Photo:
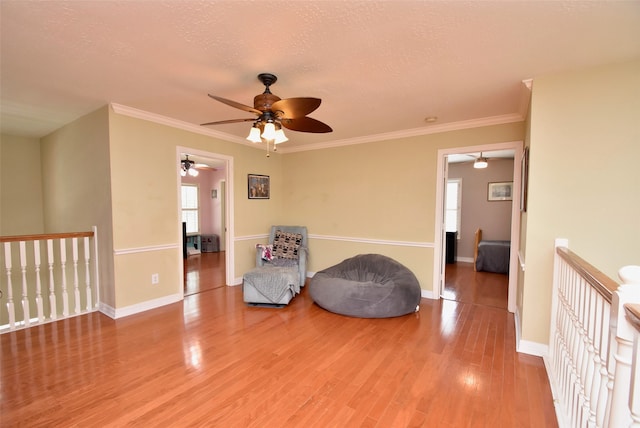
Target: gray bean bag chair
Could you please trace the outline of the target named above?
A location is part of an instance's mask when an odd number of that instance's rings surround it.
[[[421,296],[421,290],[418,280],[410,270],[398,262],[388,257],[377,254],[364,254],[347,259],[336,265],[316,273],[311,280],[309,284],[310,295],[314,302],[326,310],[343,315],[365,318],[381,318],[401,316],[417,311]]]

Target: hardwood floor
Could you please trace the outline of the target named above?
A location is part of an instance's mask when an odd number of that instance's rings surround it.
[[[226,252],[222,251],[218,252],[203,253],[195,255],[191,255],[184,259],[184,295],[186,296],[226,286],[225,263]]]
[[[508,275],[488,272],[477,272],[473,270],[473,263],[456,262],[458,263],[447,264],[445,271],[445,289],[443,295],[445,299],[494,307],[498,308],[507,309],[508,297]]]
[[[307,287],[284,309],[249,307],[242,302],[242,287],[218,287],[187,297],[181,302],[117,320],[95,313],[2,335],[0,367],[0,427],[28,426],[83,427],[123,426],[312,427],[557,427],[547,376],[541,358],[516,353],[513,315],[502,309],[454,301],[422,299],[419,313],[391,319],[364,319],[344,317],[321,309],[310,300]]]

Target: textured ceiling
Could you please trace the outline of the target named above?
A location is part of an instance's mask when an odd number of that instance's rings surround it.
[[[425,133],[472,123],[499,123],[521,119],[526,92],[521,81],[549,74],[640,57],[640,1],[531,1],[158,1],[1,1],[1,133],[39,137],[110,102],[196,125],[209,121],[253,117],[247,113],[209,99],[207,92],[252,106],[253,97],[265,89],[255,76],[264,71],[279,76],[271,91],[282,98],[309,96],[322,98],[322,105],[311,116],[332,126],[335,132],[327,134],[286,133],[291,140],[281,146],[284,150],[376,138],[381,134]],[[237,141],[247,135],[250,123],[211,127]],[[438,116],[437,123],[424,123],[427,116]]]

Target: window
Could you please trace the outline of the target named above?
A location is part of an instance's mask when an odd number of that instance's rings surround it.
[[[446,232],[456,232],[460,231],[461,221],[461,185],[462,179],[449,179],[447,183],[445,209],[445,226]]]
[[[195,234],[199,233],[199,190],[198,185],[192,184],[182,184],[181,189],[182,217],[182,221],[186,223],[186,234]]]

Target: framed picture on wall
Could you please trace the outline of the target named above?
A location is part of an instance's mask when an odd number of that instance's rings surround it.
[[[270,177],[265,175],[248,174],[248,199],[270,199]]]
[[[488,183],[488,201],[511,201],[513,197],[513,181],[509,182],[492,182]]]

